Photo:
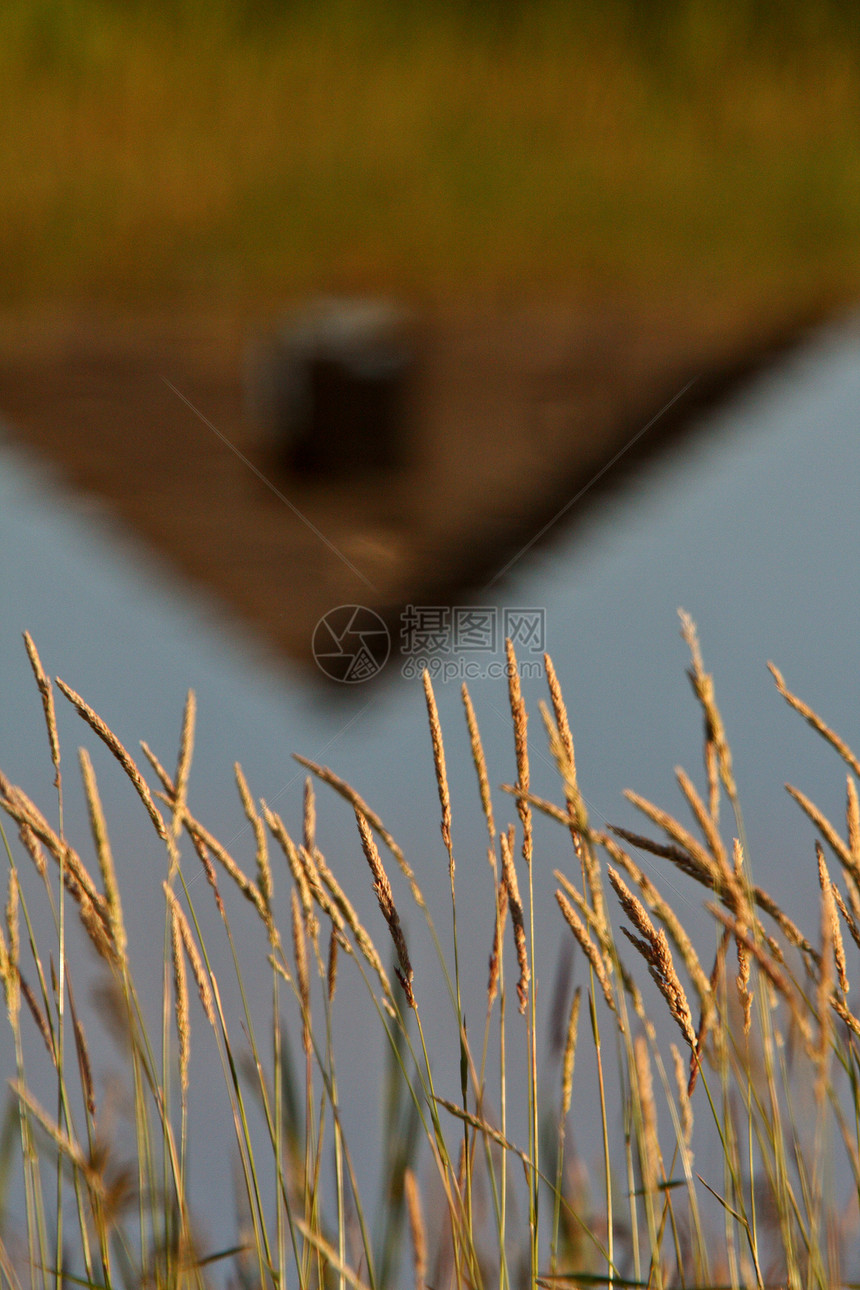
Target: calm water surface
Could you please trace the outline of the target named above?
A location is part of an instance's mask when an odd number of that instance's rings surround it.
[[[620,794],[629,786],[680,814],[683,808],[672,769],[681,762],[701,784],[701,725],[687,679],[676,611],[682,605],[695,618],[731,740],[756,878],[817,936],[813,832],[783,790],[785,780],[801,785],[838,823],[844,810],[845,779],[838,759],[778,697],[764,663],[777,661],[789,683],[855,746],[860,745],[858,642],[860,638],[860,323],[829,332],[710,419],[689,445],[635,480],[568,543],[560,530],[553,545],[528,553],[487,604],[544,608],[547,640],[569,702],[582,786],[594,817],[637,826],[638,818]],[[290,758],[295,751],[328,764],[359,789],[405,848],[448,944],[447,874],[421,686],[399,677],[340,702],[308,685],[305,674],[274,658],[206,597],[180,585],[93,506],[75,500],[30,460],[0,445],[0,683],[0,766],[55,819],[50,761],[20,632],[30,629],[47,668],[81,692],[134,752],[141,737],[172,766],[186,689],[195,687],[199,716],[190,807],[251,871],[254,847],[233,787],[233,762],[240,760],[253,790],[300,832],[303,772]],[[59,695],[69,834],[91,856],[74,755],[81,742],[91,750],[104,795],[140,980],[156,999],[160,983],[164,857],[120,772]],[[466,1012],[480,1028],[492,921],[490,875],[457,682],[437,687],[452,786],[459,922],[467,965]],[[212,1241],[232,1214],[232,1180],[223,1155],[228,1136],[206,1131],[225,1111],[201,1019],[195,1015],[194,1168]],[[381,1067],[373,1019],[345,968],[338,1021],[343,1068],[361,1059],[362,1080],[343,1091],[348,1125],[360,1150],[378,1135],[380,1112],[372,1093]],[[414,945],[416,988],[438,1056],[441,1091],[456,1097],[456,1041],[438,971],[402,884],[394,884]],[[384,935],[349,810],[323,789],[318,798],[320,845],[381,943]],[[551,869],[574,870],[564,835],[548,826],[539,830],[535,877],[546,1011],[561,934]],[[505,682],[479,679],[470,683],[495,785],[515,779]],[[270,983],[259,928],[242,908],[235,912],[255,1017],[265,1032]],[[523,683],[530,709],[534,791],[560,799],[537,709],[543,681]],[[708,937],[695,892],[656,867],[652,872],[686,920]],[[108,1070],[119,1058],[94,1017],[92,1041]],[[202,911],[209,905],[192,856],[184,860]],[[276,867],[283,927],[288,927],[288,875]],[[226,954],[216,958],[229,1002],[236,1003]],[[508,797],[495,794],[498,823],[515,818]]]

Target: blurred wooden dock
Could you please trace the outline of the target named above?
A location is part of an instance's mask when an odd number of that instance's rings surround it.
[[[548,542],[581,521],[606,487],[616,487],[653,452],[679,447],[699,413],[797,339],[818,319],[773,308],[711,310],[703,320],[702,302],[572,303],[454,306],[429,310],[422,316],[414,409],[414,451],[408,467],[389,478],[355,477],[325,483],[285,472],[243,407],[243,372],[248,341],[267,321],[192,313],[137,317],[82,312],[0,319],[0,418],[7,433],[61,467],[71,488],[95,494],[183,575],[204,585],[293,659],[309,661],[313,627],[325,612],[347,602],[375,608],[396,629],[403,605],[480,602],[501,602],[505,570],[565,506],[565,513],[539,540]]]

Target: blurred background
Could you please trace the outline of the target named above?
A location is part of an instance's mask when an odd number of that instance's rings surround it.
[[[171,765],[186,688],[197,688],[200,720],[190,804],[250,872],[255,848],[231,782],[233,761],[297,833],[303,777],[292,752],[332,765],[381,814],[417,870],[439,927],[448,929],[447,876],[420,681],[402,674],[398,629],[405,605],[538,610],[570,705],[581,779],[593,818],[638,826],[625,786],[676,810],[675,762],[700,777],[701,736],[674,614],[680,604],[698,621],[733,745],[756,877],[817,937],[813,835],[781,788],[791,778],[839,821],[845,781],[835,757],[783,709],[763,666],[768,657],[850,742],[859,718],[856,682],[860,339],[847,314],[860,292],[860,11],[849,1],[467,0],[209,0],[7,0],[0,12],[0,766],[56,821],[51,765],[20,633],[31,630],[46,667],[83,693],[133,752],[142,737]],[[372,470],[303,471],[248,401],[248,369],[287,320],[321,297],[393,301],[408,314],[413,360],[402,462]],[[68,832],[94,865],[73,754],[85,742],[96,762],[120,877],[138,921],[131,955],[159,1022],[163,856],[119,771],[69,710],[61,709]],[[473,965],[467,1011],[481,1016],[493,901],[457,681],[437,685],[452,782],[461,921]],[[241,1226],[219,1126],[225,1113],[202,1025],[196,1026],[193,1184],[205,1250]],[[378,610],[391,631],[392,653],[380,683],[334,685],[313,665],[310,640],[319,617],[342,603]],[[345,974],[338,996],[345,1065],[361,1052],[362,1083],[343,1090],[345,1123],[372,1189],[382,1054],[365,1046],[373,1016],[358,984]],[[444,1094],[456,1095],[458,1049],[430,945],[395,875]],[[384,935],[349,811],[320,799],[320,844],[374,935]],[[552,896],[554,866],[576,872],[564,837],[542,831],[538,851],[544,1027],[562,932]],[[504,679],[470,679],[494,786],[516,777]],[[535,791],[559,798],[536,707],[545,684],[527,678]],[[253,1006],[265,1026],[266,957],[251,924],[240,942]],[[638,857],[695,928],[702,894]],[[96,1007],[87,1020],[105,1091],[118,1061]],[[579,1117],[573,1137],[597,1179],[600,1154]],[[507,795],[494,795],[500,828],[516,817]],[[287,874],[275,874],[279,913],[288,918]],[[594,1074],[581,1068],[586,1107]]]
[[[843,293],[857,281],[858,14],[848,0],[661,0],[644,7],[629,0],[429,0],[213,0],[167,0],[122,4],[106,0],[9,0],[0,17],[3,107],[0,290],[4,304],[189,303],[251,310],[307,290],[387,290],[466,298],[477,290],[687,290],[743,295]]]
[[[313,626],[331,606],[362,600],[394,626],[403,604],[448,602],[466,586],[480,587],[621,452],[629,465],[806,327],[855,299],[860,271],[860,15],[846,2],[660,0],[646,8],[626,0],[404,0],[396,5],[367,0],[159,0],[147,5],[94,0],[31,0],[3,5],[0,21],[0,407],[14,435],[64,468],[74,485],[99,496],[182,571],[216,591],[279,648],[307,661]],[[277,438],[284,430],[261,394],[260,355],[298,310],[323,297],[389,302],[409,316],[409,377],[393,464],[362,472],[362,452],[321,451],[326,468],[302,472]]]

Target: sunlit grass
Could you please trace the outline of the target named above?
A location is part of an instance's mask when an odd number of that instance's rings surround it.
[[[688,3],[656,5],[652,23],[635,22],[627,6],[557,5],[391,8],[336,0],[317,6],[114,6],[95,0],[75,4],[6,5],[0,23],[0,294],[8,300],[110,298],[274,299],[313,287],[386,287],[447,294],[502,287],[643,289],[668,277],[688,292],[730,281],[754,294],[851,295],[860,279],[856,232],[860,218],[860,62],[848,19],[836,22],[837,5],[811,5],[821,19],[757,22],[755,5],[730,8]]]
[[[677,771],[689,823],[630,793],[650,832],[594,828],[580,793],[572,736],[560,687],[547,657],[548,703],[529,722],[510,645],[508,691],[517,773],[501,818],[474,709],[462,689],[476,775],[475,805],[486,821],[491,936],[486,947],[457,925],[457,835],[452,829],[444,740],[428,675],[425,687],[452,921],[450,934],[438,935],[414,869],[373,808],[331,770],[308,762],[302,819],[288,823],[254,794],[236,766],[237,796],[252,839],[253,869],[241,866],[190,810],[195,706],[189,695],[175,769],[167,770],[146,746],[147,776],[85,701],[60,680],[56,685],[129,776],[166,855],[161,1021],[153,1027],[133,969],[140,929],[123,901],[90,757],[80,759],[95,861],[89,869],[62,824],[70,769],[60,754],[52,686],[28,637],[28,653],[43,700],[58,800],[53,825],[31,797],[0,774],[0,806],[19,837],[8,837],[9,876],[0,966],[16,1078],[10,1095],[3,1183],[23,1193],[23,1231],[0,1213],[0,1286],[60,1286],[66,1273],[87,1286],[231,1285],[371,1288],[403,1285],[409,1237],[415,1287],[543,1286],[836,1287],[846,1280],[860,1194],[860,1025],[851,998],[845,937],[860,945],[860,760],[772,669],[779,693],[847,764],[846,824],[838,828],[797,788],[789,791],[817,833],[820,923],[804,934],[752,877],[729,743],[691,620],[681,615],[704,732],[704,782]],[[122,1161],[111,1102],[86,1042],[89,1013],[75,999],[82,964],[65,956],[78,918],[102,962],[101,1000],[122,1043],[132,1156]],[[372,1210],[344,1122],[342,1097],[376,1044],[387,1053],[380,1143],[383,1205]],[[367,928],[318,846],[315,785],[350,805],[380,916]],[[197,1218],[208,1202],[187,1185],[195,1132],[220,1135],[223,1159],[233,1161],[238,1227],[202,1247]],[[552,1018],[554,1053],[537,1030],[536,989],[552,968],[542,952],[547,918],[563,916],[587,974],[572,1001]],[[338,1045],[339,990],[345,973],[364,981],[378,1030],[365,1036],[359,1062]],[[209,1047],[209,1080],[222,1078],[228,1111],[220,1124],[196,1122],[189,1062],[199,1044]],[[532,868],[548,864],[532,830],[537,812],[558,826],[556,911],[535,907]],[[679,880],[702,889],[714,931],[694,943],[660,887],[676,892]],[[568,1129],[584,1118],[604,1140],[599,1174],[589,1190]],[[559,804],[531,796],[529,751],[547,747],[559,773]],[[245,954],[269,963],[272,1019],[262,1027],[246,988]],[[485,969],[490,955],[484,1024],[466,1029],[460,983]],[[438,954],[438,980],[413,967],[407,924],[423,921]],[[448,1053],[424,1026],[432,996],[439,991],[449,1002]],[[237,900],[243,897],[258,932],[237,942]],[[460,1070],[458,1091],[436,1085],[445,1062]],[[287,882],[292,916],[280,923],[276,896]],[[43,902],[55,932],[39,939]],[[615,1098],[622,1108],[621,1133],[607,1107]],[[54,1087],[50,1104],[34,1090]]]

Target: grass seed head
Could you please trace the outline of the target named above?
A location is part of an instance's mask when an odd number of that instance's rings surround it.
[[[91,826],[102,880],[110,930],[120,958],[125,958],[127,938],[120,895],[105,818],[92,764],[86,749],[81,748],[79,752],[80,761]]]
[[[417,1182],[413,1170],[407,1167],[404,1173],[404,1188],[413,1254],[413,1266],[415,1290],[425,1290],[427,1269],[427,1235]]]
[[[262,818],[256,808],[240,765],[237,761],[234,765],[234,772],[244,811],[254,833],[256,846],[256,860],[257,886],[271,918],[272,912],[273,886],[273,877],[268,855],[268,849],[265,829]]]
[[[83,698],[58,677],[56,683],[62,692],[94,732],[99,736],[119,762],[134,786],[160,838],[167,844],[168,836],[164,821],[156,806],[151,793],[133,759],[117,737]]]
[[[496,913],[494,927],[493,943],[489,961],[489,971],[487,992],[488,996],[488,1010],[492,1005],[497,993],[501,969],[503,949],[503,936],[509,903],[508,888],[506,882],[502,880],[496,884]]]
[[[55,769],[55,787],[60,788],[60,749],[55,710],[53,691],[50,680],[44,670],[38,652],[29,632],[24,632],[25,645],[31,665],[41,696],[52,761]]]
[[[495,838],[496,834],[491,793],[484,752],[476,716],[470,695],[464,681],[461,694],[465,710],[473,761],[478,779],[480,796],[489,836],[488,856],[491,868],[495,874]]]
[[[453,882],[454,863],[451,834],[451,806],[441,726],[429,671],[425,669],[422,676],[430,728],[438,793],[441,807],[442,817],[440,826],[444,844],[449,858],[449,869]]]
[[[176,906],[174,901],[171,905],[171,950],[173,970],[176,1026],[179,1040],[179,1058],[181,1086],[184,1094],[187,1090],[190,1053],[190,1026],[189,1001],[185,963],[181,935],[176,914]]]
[[[570,1109],[571,1103],[577,1041],[578,1025],[581,1001],[581,987],[577,987],[574,993],[568,1020],[563,1056],[562,1069],[562,1118],[566,1117]]]
[[[533,838],[531,809],[527,799],[530,787],[530,772],[527,735],[528,717],[522,694],[518,666],[512,641],[508,637],[506,647],[509,700],[513,723],[517,774],[517,807],[523,829],[522,855],[527,866],[531,865],[533,849]]]
[[[524,1014],[527,1006],[531,973],[528,958],[527,941],[524,924],[523,909],[520,897],[516,871],[513,859],[511,838],[504,833],[500,835],[502,862],[502,880],[507,890],[508,904],[510,910],[519,972],[517,991],[520,1013]]]
[[[388,925],[399,963],[396,973],[406,996],[408,1005],[414,1009],[416,1005],[412,985],[414,975],[400,921],[394,902],[391,887],[368,823],[356,808],[355,814],[363,849],[374,879],[373,888],[383,915]]]
[[[306,1055],[311,1053],[311,1006],[305,935],[300,900],[294,886],[291,891],[292,931],[293,947],[297,981],[302,1011],[303,1033],[303,1045]]]
[[[655,928],[645,908],[634,894],[627,887],[616,870],[610,866],[608,870],[608,876],[625,911],[633,924],[642,934],[641,940],[624,931],[646,960],[651,975],[664,997],[672,1015],[693,1052],[697,1049],[697,1038],[686,994],[676,970],[666,935],[662,928]]]
[[[186,698],[174,786],[173,835],[178,838],[187,797],[187,791],[193,752],[196,715],[196,697],[193,690],[189,690]]]

